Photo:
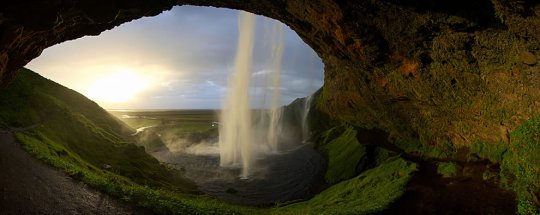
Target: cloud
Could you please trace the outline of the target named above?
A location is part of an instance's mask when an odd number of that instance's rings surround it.
[[[96,81],[98,76],[107,73],[109,67],[123,67],[152,75],[157,81],[153,86],[138,94],[136,99],[125,103],[113,105],[104,103],[105,108],[168,108],[201,108],[218,109],[227,89],[227,80],[233,71],[237,40],[237,10],[188,6],[181,6],[165,12],[158,16],[136,20],[105,32],[98,36],[86,37],[54,46],[45,50],[41,56],[31,62],[27,67],[59,83],[79,91]],[[285,47],[281,68],[281,80],[282,104],[287,104],[296,98],[306,96],[312,93],[322,85],[323,67],[321,60],[293,31],[285,27],[284,41]],[[270,54],[271,46],[269,28],[274,20],[258,16],[257,21],[255,46],[253,56],[253,83],[262,83],[272,68]],[[254,102],[261,98],[252,98]],[[254,96],[260,95],[252,92]]]

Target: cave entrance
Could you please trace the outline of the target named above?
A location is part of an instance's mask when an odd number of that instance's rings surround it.
[[[220,109],[221,94],[227,89],[227,79],[233,71],[238,32],[237,10],[194,6],[178,6],[155,17],[141,18],[104,32],[97,36],[88,36],[49,47],[37,58],[31,61],[26,67],[46,77],[85,95],[107,109]],[[288,104],[297,98],[308,96],[321,87],[323,82],[323,65],[320,59],[312,49],[304,43],[294,31],[285,26],[285,49],[282,65],[282,105]],[[268,30],[274,22],[280,22],[269,18],[257,16],[256,40],[253,55],[253,76],[260,76],[268,72],[271,62],[271,36]],[[259,105],[263,89],[256,89],[253,93],[254,105]],[[252,85],[258,85],[261,78],[252,80]]]
[[[180,6],[154,17],[139,19],[123,25],[94,37],[86,37],[56,45],[45,50],[42,55],[29,63],[27,67],[48,78],[77,91],[95,101],[134,129],[133,134],[149,153],[162,162],[183,172],[189,178],[196,182],[202,191],[232,203],[256,205],[269,205],[279,202],[303,198],[309,193],[309,189],[322,169],[324,160],[310,147],[295,136],[305,133],[304,129],[294,124],[306,119],[305,109],[309,107],[308,99],[300,99],[311,95],[323,85],[323,66],[321,60],[311,48],[304,43],[294,31],[285,26],[283,41],[284,50],[281,64],[279,104],[284,106],[290,104],[284,114],[288,126],[282,133],[290,132],[284,140],[296,143],[284,150],[266,154],[257,160],[258,166],[253,177],[248,180],[239,180],[238,168],[223,168],[219,167],[218,128],[221,124],[218,114],[224,96],[229,89],[227,81],[233,72],[238,39],[237,10],[187,6]],[[251,79],[249,94],[252,112],[262,112],[270,102],[270,92],[276,87],[264,85],[272,71],[273,50],[271,27],[279,22],[259,15],[256,20]]]

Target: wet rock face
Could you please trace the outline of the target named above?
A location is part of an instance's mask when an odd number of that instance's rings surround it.
[[[245,1],[225,0],[157,0],[121,1],[89,0],[61,1],[22,1],[0,2],[0,80],[3,84],[10,80],[16,70],[40,54],[43,49],[58,43],[87,35],[94,35],[128,21],[142,17],[155,15],[176,5],[186,4],[222,7],[245,10],[277,19],[288,25],[299,34],[301,38],[317,52],[325,64],[325,85],[318,108],[324,111],[334,118],[348,121],[358,126],[377,127],[387,131],[394,137],[405,138],[417,138],[430,145],[449,140],[456,144],[465,144],[480,140],[493,142],[508,141],[508,132],[530,117],[540,114],[540,7],[535,0],[485,0],[471,1],[459,0],[442,3],[426,0],[377,0],[355,1],[307,0],[249,0]]]

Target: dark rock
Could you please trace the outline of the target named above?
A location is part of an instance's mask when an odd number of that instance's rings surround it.
[[[226,191],[226,193],[234,194],[238,192],[236,189],[232,188],[227,188]]]

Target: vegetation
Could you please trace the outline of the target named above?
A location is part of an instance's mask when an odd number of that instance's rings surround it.
[[[540,202],[539,198],[540,188],[540,157],[538,156],[540,153],[540,116],[531,119],[523,124],[515,130],[511,132],[511,141],[508,149],[508,153],[504,153],[504,158],[501,165],[501,181],[514,190],[515,190],[518,196],[518,213],[523,214],[540,214]]]
[[[197,191],[195,185],[159,163],[156,159],[145,153],[144,148],[133,145],[135,141],[130,135],[133,131],[90,100],[79,94],[62,86],[47,80],[28,70],[23,69],[17,73],[17,78],[6,88],[0,92],[0,121],[12,128],[21,128],[34,125],[31,133],[27,131],[27,135],[50,145],[54,149],[58,149],[56,155],[72,161],[79,160],[85,161],[84,168],[94,167],[99,168],[106,165],[111,166],[110,171],[129,178],[135,182],[154,187],[166,187],[187,192]]]
[[[7,129],[27,128],[26,131],[17,132],[16,137],[26,150],[48,163],[63,170],[73,177],[79,179],[92,186],[105,191],[110,194],[143,207],[147,207],[158,213],[169,214],[246,214],[259,213],[258,209],[229,205],[207,197],[195,195],[196,191],[195,185],[182,177],[180,173],[160,164],[157,160],[145,153],[144,149],[133,144],[135,140],[130,136],[134,131],[126,126],[102,109],[98,105],[79,94],[46,79],[28,70],[24,69],[17,73],[15,80],[0,93],[0,125]]]
[[[394,143],[397,147],[401,149],[406,153],[419,155],[426,158],[447,158],[452,156],[458,151],[450,141],[443,141],[442,143],[435,145],[430,145],[424,144],[417,140],[407,139],[397,139]]]
[[[218,127],[213,125],[213,122],[216,122],[218,117],[215,111],[209,110],[158,110],[154,111],[112,111],[110,112],[132,128],[140,128],[147,127],[143,131],[139,132],[136,136],[145,147],[155,149],[149,152],[163,150],[164,147],[160,147],[160,144],[165,144],[170,147],[178,148],[185,147],[189,144],[210,140],[214,140],[218,138]]]
[[[508,147],[506,143],[502,142],[496,143],[498,144],[493,144],[486,142],[476,142],[478,143],[474,143],[469,147],[470,153],[471,154],[476,154],[481,157],[489,159],[492,162],[496,163],[500,163],[503,159],[508,150]]]
[[[408,162],[398,157],[391,157],[375,168],[368,170],[353,178],[339,183],[322,192],[310,200],[285,206],[276,209],[276,212],[287,214],[369,214],[381,211],[405,192],[405,187],[407,183],[411,178],[411,173],[416,171],[416,164]]]
[[[328,162],[325,180],[334,185],[310,200],[266,209],[229,205],[209,197],[198,195],[194,184],[183,178],[181,173],[160,164],[157,160],[145,153],[144,148],[135,145],[134,130],[79,94],[47,80],[28,70],[21,70],[12,84],[0,92],[0,126],[4,128],[26,130],[17,132],[16,137],[26,150],[43,160],[92,186],[137,205],[149,208],[158,213],[165,214],[364,214],[381,211],[403,194],[412,172],[416,171],[416,165],[399,158],[394,152],[372,145],[362,144],[354,127],[347,124],[339,125],[322,132],[313,139],[318,150],[324,154]],[[478,142],[470,146],[471,153],[501,164],[501,182],[518,193],[518,211],[522,214],[538,214],[539,171],[540,161],[536,155],[540,153],[540,116],[527,122],[511,133],[511,144]],[[153,125],[160,127],[161,134],[172,134],[190,138],[188,133],[199,133],[203,136],[218,132],[210,124],[217,117],[213,114],[201,115],[195,112],[180,115],[162,111],[153,113],[157,116],[148,118],[128,117],[126,122],[134,127]],[[444,141],[436,145],[427,145],[417,141],[398,140],[394,144],[407,153],[416,154],[428,158],[446,158],[454,156],[457,150],[451,142]],[[438,173],[446,177],[455,176],[460,167],[451,162],[443,162],[438,164]],[[489,172],[484,174],[486,180],[493,177]],[[175,116],[180,118],[170,119],[166,116]],[[121,117],[127,113],[115,113]],[[138,116],[132,111],[129,116]],[[184,122],[179,127],[178,122]]]
[[[352,127],[345,125],[341,126],[335,127],[325,132],[323,135],[322,141],[317,146],[319,150],[326,156],[328,163],[327,170],[325,176],[326,181],[332,184],[354,177],[358,172],[357,167],[362,160],[366,155],[366,150],[364,145],[360,144],[356,138],[356,131]]]
[[[27,132],[16,133],[17,140],[22,143],[24,148],[39,159],[43,160],[52,165],[63,170],[71,176],[83,181],[93,187],[97,188],[117,197],[140,206],[150,208],[155,212],[161,214],[249,214],[260,213],[257,209],[253,208],[228,205],[212,198],[179,192],[172,189],[150,187],[136,183],[130,178],[124,177],[113,172],[100,169],[79,158],[60,144],[53,142],[40,134],[34,134]]]
[[[204,130],[212,128],[211,123],[219,120],[216,112],[209,110],[182,110],[182,114],[178,114],[178,111],[174,110],[139,111],[129,111],[113,110],[111,113],[133,128],[137,128],[149,126],[173,126],[183,132],[190,132]]]
[[[439,162],[437,165],[437,173],[443,176],[444,177],[451,177],[456,176],[458,171],[460,168],[460,166],[453,162]]]

